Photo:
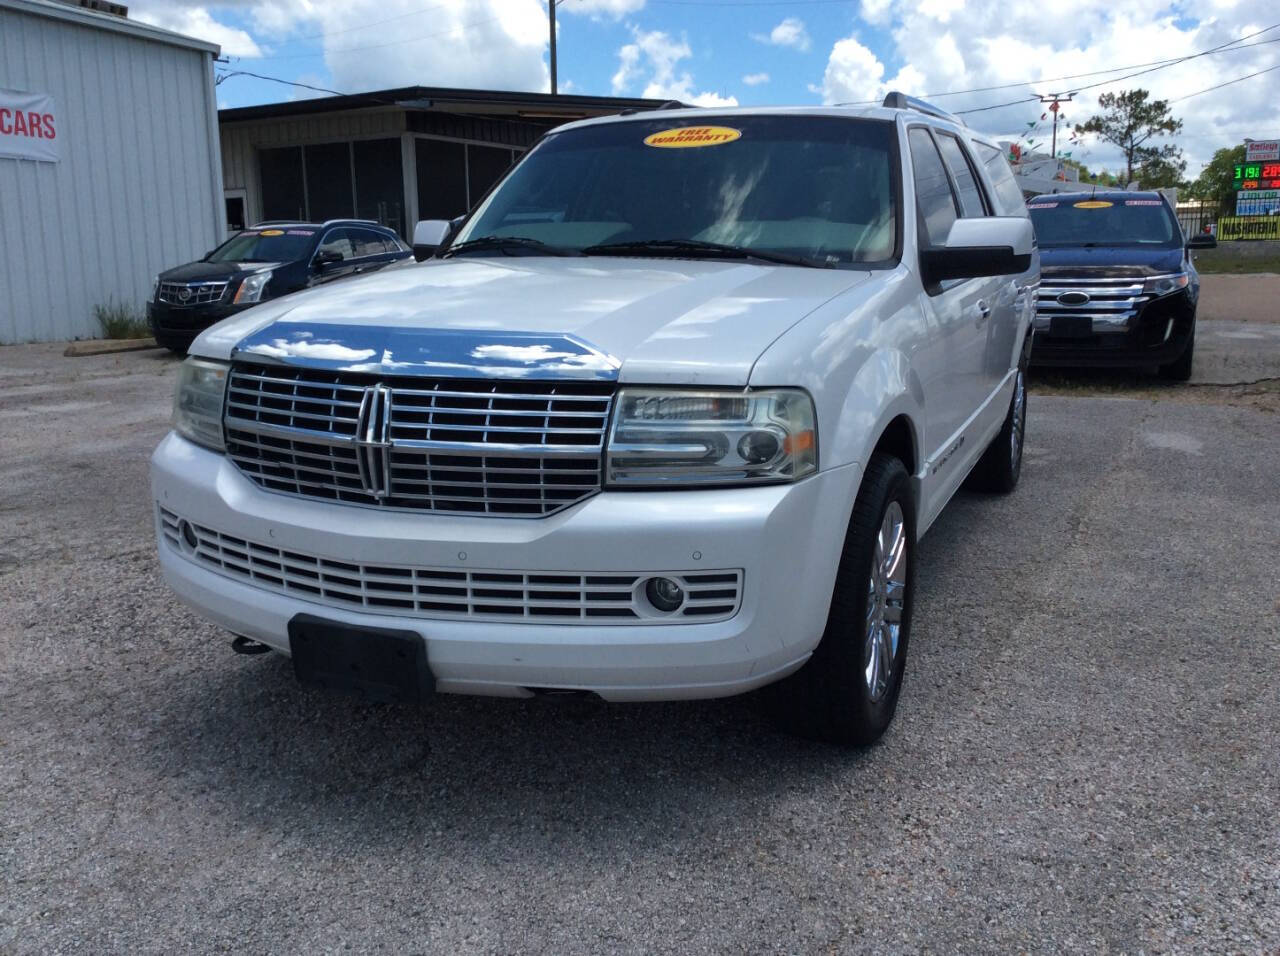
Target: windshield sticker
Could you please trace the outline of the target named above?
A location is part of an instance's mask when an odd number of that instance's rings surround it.
[[[263,230],[259,235],[266,237],[273,237],[283,235],[285,231],[277,229],[271,229],[267,230]]]
[[[1159,200],[1153,200],[1146,199],[1142,200],[1127,200],[1123,203],[1127,206],[1159,206],[1163,203]]]
[[[695,148],[722,145],[739,139],[742,134],[740,130],[721,126],[691,126],[663,130],[647,136],[643,141],[646,146],[665,148]]]
[[[311,230],[289,229],[286,234],[292,236],[311,236],[315,234],[315,230]]]
[[[1037,203],[1028,205],[1027,209],[1049,209],[1056,208],[1059,204],[1055,202],[1050,203]]]
[[[1109,208],[1114,205],[1113,202],[1100,200],[1090,200],[1073,203],[1074,208],[1085,209],[1094,209]]]

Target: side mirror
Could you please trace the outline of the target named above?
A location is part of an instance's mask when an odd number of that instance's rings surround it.
[[[322,271],[333,265],[338,264],[344,261],[341,253],[333,249],[317,251],[313,261],[316,268]]]
[[[1186,243],[1187,250],[1217,248],[1217,237],[1211,234],[1198,234],[1189,238]]]
[[[1024,217],[986,217],[958,219],[954,222],[944,245],[923,250],[921,254],[923,277],[928,286],[945,280],[1021,274],[1030,268],[1034,242],[1034,233],[1031,221]]]
[[[420,262],[434,255],[447,239],[452,231],[452,224],[445,220],[422,220],[415,225],[412,244],[415,259]]]

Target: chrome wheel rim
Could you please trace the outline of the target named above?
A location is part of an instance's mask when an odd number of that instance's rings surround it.
[[[1018,370],[1015,381],[1015,391],[1012,410],[1010,460],[1013,470],[1016,471],[1022,454],[1026,400],[1024,378],[1023,372]]]
[[[869,576],[864,651],[864,677],[869,699],[876,704],[886,695],[892,683],[900,638],[907,585],[907,542],[904,512],[897,500],[889,502],[876,537]]]

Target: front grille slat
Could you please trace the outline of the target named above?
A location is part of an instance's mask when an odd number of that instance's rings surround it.
[[[244,475],[267,490],[367,506],[450,513],[538,517],[562,510],[600,490],[601,458],[615,390],[611,383],[438,380],[315,370],[236,361],[232,367],[224,411],[228,455]]]
[[[1132,277],[1108,278],[1084,278],[1044,276],[1037,291],[1036,308],[1037,329],[1048,330],[1053,318],[1068,316],[1091,319],[1093,331],[1123,331],[1128,329],[1131,321],[1153,296],[1143,293],[1145,279]],[[1073,293],[1083,293],[1089,297],[1085,302],[1071,302]],[[1069,299],[1066,303],[1058,301],[1063,294]]]
[[[225,295],[228,285],[228,281],[192,282],[181,282],[161,281],[157,289],[157,300],[163,303],[181,306],[191,306],[211,304],[221,301]]]
[[[407,617],[596,624],[710,623],[735,616],[741,604],[744,581],[743,570],[653,572],[676,580],[688,595],[683,607],[672,615],[657,615],[645,602],[643,585],[651,573],[483,570],[367,564],[335,560],[235,537],[189,521],[185,523],[197,542],[194,549],[184,542],[183,518],[158,505],[162,546],[228,578],[323,605]]]

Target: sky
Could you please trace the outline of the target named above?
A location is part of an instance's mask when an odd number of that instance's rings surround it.
[[[1193,179],[1215,150],[1251,138],[1280,138],[1280,112],[1270,91],[1280,84],[1280,8],[1225,0],[1168,3],[1161,0],[1076,0],[1057,4],[979,0],[561,0],[556,11],[559,92],[670,98],[705,106],[878,102],[889,89],[929,98],[943,108],[963,114],[970,127],[1048,151],[1051,113],[1031,97],[1074,91],[1074,100],[1061,108],[1060,149],[1094,170],[1123,168],[1117,149],[1097,141],[1072,142],[1068,129],[1097,111],[1097,95],[1141,86],[1170,104],[1185,126],[1179,138]],[[413,85],[544,91],[549,89],[547,0],[230,0],[219,4],[178,0],[130,0],[130,17],[220,44],[226,63],[220,63],[219,107],[237,107],[325,94],[245,75],[244,71],[343,93]],[[1210,87],[1268,68],[1270,72],[1203,93]],[[1226,49],[1169,65],[1158,64],[1226,45]]]

